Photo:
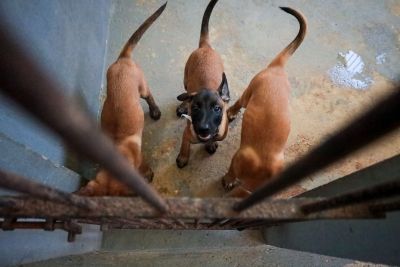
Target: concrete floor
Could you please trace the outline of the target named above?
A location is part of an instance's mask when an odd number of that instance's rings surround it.
[[[240,95],[253,76],[293,39],[298,30],[298,24],[292,16],[281,11],[278,6],[289,6],[301,10],[308,19],[309,30],[304,42],[287,64],[287,70],[292,88],[290,104],[291,108],[292,128],[286,150],[287,162],[293,161],[331,134],[339,127],[361,113],[389,91],[394,82],[399,81],[400,53],[399,36],[400,22],[400,2],[395,0],[377,1],[261,1],[220,1],[216,6],[210,20],[210,42],[223,58],[233,103]],[[183,91],[183,71],[186,60],[198,44],[201,19],[208,0],[196,1],[169,1],[166,10],[144,36],[134,51],[134,59],[143,69],[156,100],[162,111],[161,121],[153,122],[147,114],[144,135],[144,153],[155,173],[154,186],[163,196],[218,196],[222,194],[220,179],[227,170],[232,156],[239,146],[241,121],[237,121],[231,125],[227,139],[219,143],[218,151],[210,157],[201,145],[193,145],[189,166],[179,170],[174,163],[178,153],[185,121],[175,118],[175,108],[179,103],[175,97]],[[400,152],[400,130],[385,139],[308,178],[300,185],[283,194],[287,197],[321,185],[390,157]],[[108,43],[107,66],[113,62],[125,41],[144,19],[160,5],[161,1],[114,1]],[[337,64],[337,54],[351,49],[361,56],[365,63],[365,74],[374,79],[372,84],[367,90],[359,90],[337,86],[330,79],[327,71]],[[380,65],[376,63],[376,56],[386,52],[386,61]],[[143,101],[144,110],[148,109]]]

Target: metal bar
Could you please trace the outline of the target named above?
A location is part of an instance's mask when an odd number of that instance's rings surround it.
[[[322,200],[318,200],[304,205],[300,208],[306,214],[314,212],[321,211],[338,207],[346,205],[355,204],[386,198],[397,195],[400,195],[400,181],[396,181],[394,182],[384,183],[379,185],[364,189],[340,195],[335,197],[329,198]]]
[[[197,229],[199,225],[199,219],[194,219],[194,227]]]
[[[226,219],[226,220],[220,223],[219,225],[222,226],[230,225],[238,221],[234,219]]]
[[[225,220],[227,219],[215,219],[215,220],[211,222],[208,226],[210,228],[215,226],[218,225]]]
[[[246,220],[240,219],[241,220],[237,219],[229,219],[229,220],[219,225],[224,226],[230,226],[232,227],[237,224],[244,222]]]
[[[392,201],[389,201],[373,205],[370,207],[371,211],[376,212],[389,212],[393,211],[400,210],[400,200],[396,200]]]
[[[84,198],[61,191],[33,181],[18,175],[7,172],[0,170],[0,187],[19,192],[29,194],[36,197],[46,200],[51,200],[70,204],[75,205],[79,207],[89,209],[93,209],[96,207],[95,204],[88,199]]]
[[[243,230],[247,228],[256,227],[262,226],[264,224],[268,222],[269,221],[261,220],[254,220],[250,221],[246,221],[240,224],[234,226],[239,230]]]
[[[11,223],[9,225],[4,222],[0,222],[0,229],[3,229],[9,231],[9,230],[22,229],[41,229],[49,231],[45,228],[47,227],[46,222],[31,222],[27,221],[21,222],[16,221]],[[77,234],[81,234],[82,233],[81,226],[77,224],[70,222],[54,222],[52,231],[53,230],[57,229],[62,230],[69,232],[73,232]]]
[[[185,229],[187,229],[187,226],[185,222],[184,222],[180,219],[175,219],[176,224],[180,226]]]
[[[285,169],[272,180],[245,199],[233,207],[234,210],[241,211],[286,188],[300,181],[305,177],[310,175],[351,153],[395,129],[400,126],[400,89],[398,86],[391,95],[386,97],[366,113],[354,120],[320,145]]]
[[[6,25],[0,21],[0,90],[6,95],[15,101],[61,137],[71,148],[92,160],[99,163],[117,179],[126,185],[160,211],[165,213],[166,209],[165,202],[158,194],[132,167],[129,163],[115,148],[112,142],[98,130],[96,124],[83,110],[80,106],[62,94],[61,85],[57,83],[39,67],[11,36],[6,29]]]
[[[172,223],[165,219],[158,219],[158,223],[159,222],[164,225],[172,229],[174,225]]]
[[[12,208],[4,207],[0,207],[0,217],[37,217],[46,218],[51,217],[55,218],[88,219],[113,218],[122,218],[128,220],[132,219],[145,218],[157,219],[159,218],[174,219],[178,218],[185,219],[209,219],[213,220],[217,218],[242,219],[271,219],[275,220],[284,219],[323,219],[366,218],[374,218],[378,215],[370,211],[368,205],[348,206],[339,208],[305,215],[299,208],[305,204],[313,202],[316,199],[303,199],[299,198],[291,199],[269,200],[240,213],[234,212],[229,208],[240,200],[239,199],[227,198],[217,199],[219,198],[200,199],[196,198],[166,198],[168,212],[161,217],[159,213],[146,202],[139,198],[113,197],[92,197],[91,200],[96,204],[97,208],[92,210],[83,210],[76,207],[55,202],[26,197],[1,197],[0,200],[12,201],[14,204]]]
[[[268,227],[276,226],[283,223],[288,223],[301,222],[306,220],[302,220],[300,219],[298,220],[257,220],[239,225],[235,225],[233,226],[237,228],[237,230],[241,231],[249,228]]]

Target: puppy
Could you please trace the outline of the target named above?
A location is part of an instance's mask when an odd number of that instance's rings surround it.
[[[284,149],[290,130],[290,120],[289,115],[288,100],[290,93],[290,85],[284,68],[286,63],[289,58],[301,44],[305,36],[307,25],[305,17],[299,12],[287,7],[281,7],[281,9],[295,17],[299,21],[300,27],[299,33],[293,41],[263,70],[256,75],[251,81],[249,85],[240,98],[227,112],[229,121],[233,120],[242,107],[246,109],[243,116],[240,149],[234,154],[228,173],[222,178],[222,183],[226,191],[231,191],[227,196],[238,197],[246,197],[262,184],[277,174],[283,168],[284,156]]]
[[[188,114],[192,121],[188,121],[183,134],[180,152],[176,160],[177,166],[181,168],[187,165],[190,154],[190,143],[206,143],[205,147],[209,154],[215,153],[217,146],[216,141],[222,140],[226,137],[228,126],[228,122],[226,114],[227,107],[226,106],[230,98],[228,85],[225,74],[222,60],[218,53],[212,48],[209,42],[208,26],[211,13],[218,0],[211,0],[208,5],[203,16],[200,35],[199,48],[192,52],[185,66],[184,79],[184,87],[187,92],[178,96],[177,99],[184,102],[175,110],[179,117],[183,114]]]
[[[118,149],[136,169],[150,181],[152,180],[153,172],[143,159],[141,151],[141,147],[142,133],[144,125],[144,113],[140,104],[140,98],[144,98],[149,106],[151,119],[158,120],[161,115],[160,111],[154,100],[142,71],[138,65],[134,63],[131,57],[134,48],[144,33],[161,14],[165,8],[167,3],[165,3],[139,27],[135,33],[130,38],[122,50],[116,62],[111,65],[107,72],[107,95],[101,115],[101,125],[102,129],[115,143]],[[78,191],[78,194],[89,196],[102,196],[106,195],[117,196],[124,196],[134,194],[123,185],[123,184],[116,180],[105,170],[100,170],[95,179],[91,181],[84,187]]]

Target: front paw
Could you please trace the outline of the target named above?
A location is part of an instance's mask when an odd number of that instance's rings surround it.
[[[185,167],[188,163],[188,158],[184,157],[180,155],[179,154],[176,160],[176,163],[179,168],[181,168]]]
[[[211,155],[215,153],[218,147],[218,143],[216,142],[210,142],[206,144],[205,147],[206,151]]]
[[[150,117],[154,120],[159,120],[161,116],[161,112],[159,108],[157,106],[155,107],[150,109]]]
[[[143,175],[147,182],[150,183],[153,181],[154,176],[154,172],[149,168]]]

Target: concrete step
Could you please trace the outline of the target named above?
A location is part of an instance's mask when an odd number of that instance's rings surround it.
[[[231,247],[252,247],[264,244],[261,232],[256,230],[246,231],[227,230],[223,231],[209,230],[184,230],[180,231],[172,230],[110,230],[103,233],[103,241],[102,248],[107,251],[145,250],[182,249],[215,249]]]
[[[87,252],[100,249],[102,237],[98,226],[85,226],[82,235],[78,235],[74,243],[67,243],[67,233],[63,231],[59,230],[52,232],[37,230],[26,230],[0,231],[0,266],[10,266],[23,263],[48,259],[48,258]],[[0,168],[12,172],[19,174],[38,182],[69,192],[75,191],[78,187],[80,183],[79,175],[72,171],[62,166],[56,165],[51,161],[27,147],[16,142],[0,132],[0,149],[1,153],[0,162]],[[10,195],[16,193],[0,189],[0,195]]]
[[[119,266],[142,266],[161,267],[170,266],[185,267],[189,266],[194,267],[199,267],[250,266],[254,267],[263,266],[363,266],[375,266],[365,263],[355,262],[351,260],[331,257],[308,253],[278,248],[266,245],[259,245],[251,247],[240,247],[189,249],[176,249],[144,250],[122,251],[102,251],[73,256],[68,256],[40,262],[23,265],[23,266],[30,267],[42,266],[40,267],[55,266],[65,267],[74,266],[98,267]]]
[[[65,167],[56,164],[47,158],[39,154],[28,147],[17,142],[0,132],[0,149],[1,153],[0,162],[0,168],[26,177],[43,184],[69,192],[76,190],[79,186],[80,182],[80,178],[78,174]],[[4,191],[0,191],[0,194],[4,194]]]

